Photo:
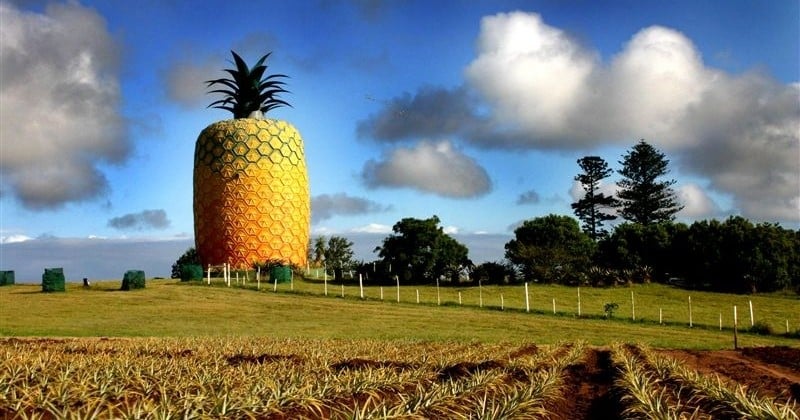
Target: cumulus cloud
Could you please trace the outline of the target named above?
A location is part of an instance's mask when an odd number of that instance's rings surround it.
[[[380,161],[370,160],[365,163],[361,176],[367,187],[372,188],[384,187],[397,188],[411,188],[450,198],[469,198],[484,195],[490,191],[491,184],[487,171],[473,159],[457,149],[449,141],[433,142],[423,141],[413,147],[396,149],[387,155]]]
[[[712,198],[708,196],[702,188],[696,184],[690,183],[677,188],[676,193],[678,200],[685,207],[676,215],[683,217],[694,219],[699,219],[714,218],[720,215],[721,211],[719,207]]]
[[[540,202],[540,197],[538,193],[534,190],[529,190],[519,195],[516,201],[516,204],[519,205],[536,204]]]
[[[165,211],[161,209],[155,210],[144,210],[138,213],[132,213],[117,217],[111,218],[108,222],[108,226],[120,230],[133,230],[156,229],[164,229],[169,227],[170,223]]]
[[[337,215],[359,215],[382,212],[390,210],[391,206],[385,206],[371,200],[359,197],[350,196],[345,193],[339,193],[335,194],[322,194],[312,198],[311,206],[312,210],[312,222],[314,223],[331,218]]]
[[[423,134],[431,139],[441,135],[459,138],[483,148],[558,150],[588,150],[607,145],[628,146],[641,137],[666,152],[682,172],[706,179],[711,190],[732,196],[736,210],[748,218],[798,222],[800,215],[800,84],[783,84],[761,71],[735,75],[707,66],[692,40],[674,29],[654,25],[640,30],[606,63],[597,53],[562,30],[549,25],[536,13],[512,12],[482,18],[475,57],[464,70],[465,85],[457,89],[422,88],[417,94],[403,96],[391,101],[384,110],[359,123],[359,134],[382,142]],[[400,127],[400,123],[389,119],[393,111],[415,116],[418,110],[440,114],[442,123],[425,122],[422,129]]]
[[[123,162],[131,150],[125,118],[120,114],[120,91],[117,78],[119,47],[109,33],[104,19],[93,10],[72,2],[48,5],[43,14],[23,11],[3,1],[0,5],[0,19],[3,23],[0,38],[0,146],[3,151],[0,155],[0,195],[8,194],[18,199],[25,208],[38,210],[58,208],[67,203],[95,199],[109,191],[108,181],[99,167],[104,162]]]

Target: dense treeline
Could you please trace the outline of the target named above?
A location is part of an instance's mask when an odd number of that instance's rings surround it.
[[[580,231],[575,220],[569,223],[570,217],[550,215],[527,222],[515,231],[515,238],[506,245],[506,256],[525,280],[569,284],[608,285],[655,281],[693,288],[726,292],[749,293],[774,291],[790,288],[800,291],[800,232],[769,223],[754,224],[738,215],[721,222],[716,220],[695,222],[691,224],[664,222],[646,225],[635,223],[622,223],[587,251],[586,242],[589,236]],[[520,240],[530,247],[520,259],[518,249]],[[540,226],[534,233],[525,228],[536,224]],[[527,240],[533,233],[538,238],[534,241]]]

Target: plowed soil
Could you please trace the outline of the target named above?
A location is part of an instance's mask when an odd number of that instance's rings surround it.
[[[737,351],[731,350],[713,351],[671,350],[659,350],[664,354],[684,362],[687,366],[708,374],[717,374],[722,378],[745,386],[763,396],[777,399],[778,401],[785,402],[791,399],[800,402],[800,348],[778,347],[745,348]]]

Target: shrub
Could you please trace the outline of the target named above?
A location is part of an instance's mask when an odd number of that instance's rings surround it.
[[[754,323],[754,325],[749,328],[748,331],[754,333],[761,335],[769,335],[773,334],[772,328],[767,324],[762,321]]]
[[[608,318],[612,318],[613,316],[614,311],[618,309],[619,305],[614,302],[610,302],[612,303],[605,303],[604,308],[605,317]]]

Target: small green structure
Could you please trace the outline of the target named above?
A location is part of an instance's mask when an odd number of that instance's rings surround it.
[[[140,270],[129,270],[125,272],[123,277],[121,289],[127,291],[137,289],[145,289],[145,275],[144,271]]]
[[[14,285],[15,283],[15,272],[12,270],[7,270],[3,271],[0,271],[0,286],[9,285]]]
[[[270,282],[287,283],[291,281],[292,277],[292,270],[290,266],[276,265],[270,269]]]
[[[65,283],[65,278],[63,268],[45,268],[42,278],[42,292],[66,292]]]
[[[180,266],[180,278],[182,282],[188,281],[203,280],[203,270],[201,265],[195,264],[185,264]]]

